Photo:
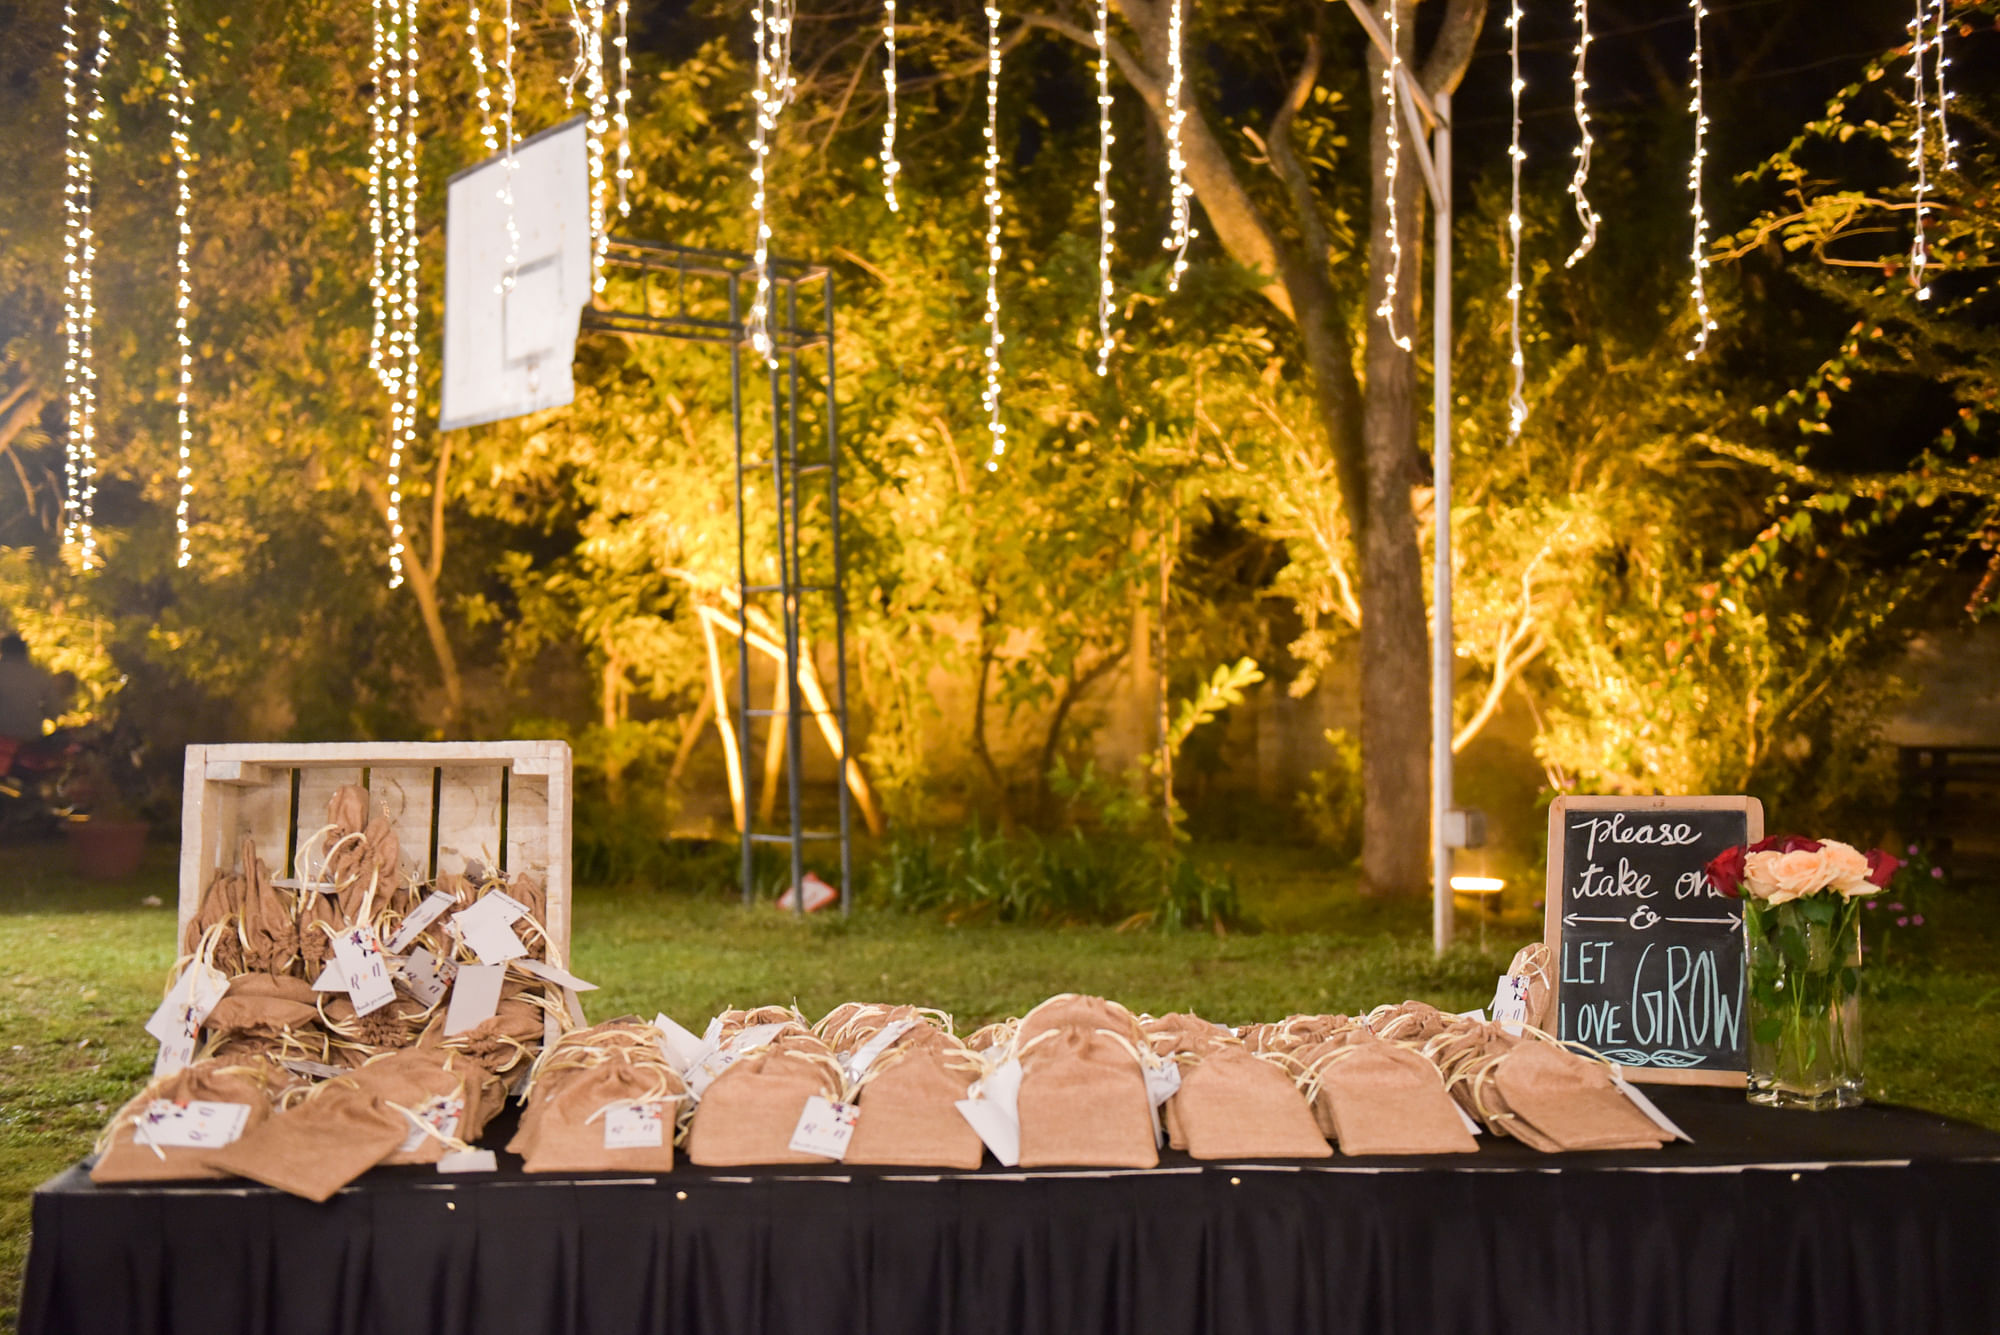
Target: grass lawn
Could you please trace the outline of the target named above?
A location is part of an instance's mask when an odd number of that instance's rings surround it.
[[[1306,851],[1218,845],[1199,856],[1236,874],[1246,905],[1266,930],[1229,936],[951,923],[859,909],[851,919],[798,923],[770,909],[743,910],[723,888],[580,888],[575,911],[575,971],[603,987],[585,999],[592,1018],[665,1010],[694,1029],[723,1006],[794,1002],[812,1018],[849,999],[912,1001],[951,1011],[963,1032],[1067,989],[1107,994],[1138,1010],[1192,1009],[1231,1023],[1302,1011],[1350,1011],[1415,996],[1457,1010],[1484,1003],[1514,947],[1540,934],[1528,905],[1484,927],[1466,926],[1471,942],[1439,962],[1429,954],[1427,906],[1365,902]],[[149,1073],[153,1046],[142,1030],[174,957],[172,852],[160,849],[138,881],[109,887],[77,882],[64,871],[61,850],[0,850],[0,1327],[11,1328],[28,1239],[29,1196],[35,1186],[84,1154],[106,1118]],[[1930,958],[1868,969],[1866,1027],[1872,1095],[2000,1126],[2000,900],[1967,891],[1935,906]]]

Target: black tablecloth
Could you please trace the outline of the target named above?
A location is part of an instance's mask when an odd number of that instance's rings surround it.
[[[377,1170],[323,1206],[237,1183],[98,1189],[75,1167],[37,1192],[22,1325],[25,1335],[83,1332],[292,1335],[586,1335],[910,1332],[914,1335],[1175,1335],[1179,1332],[1639,1333],[1944,1332],[2000,1330],[2000,1135],[1912,1110],[1874,1106],[1827,1115],[1754,1110],[1736,1092],[1664,1089],[1656,1099],[1697,1141],[1658,1152],[1547,1156],[1491,1137],[1479,1154],[1414,1160],[1333,1158],[1306,1165],[1200,1165],[1168,1153],[1158,1171],[922,1173],[840,1167],[717,1171],[681,1167],[662,1177],[528,1177],[504,1154],[500,1173],[461,1178],[413,1168]]]

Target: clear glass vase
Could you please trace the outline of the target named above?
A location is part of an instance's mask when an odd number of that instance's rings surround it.
[[[1859,999],[1860,966],[1859,901],[1834,893],[1822,893],[1777,905],[1745,899],[1745,928],[1748,941],[1748,1097],[1752,1103],[1794,1109],[1827,1110],[1861,1104],[1863,1078]]]

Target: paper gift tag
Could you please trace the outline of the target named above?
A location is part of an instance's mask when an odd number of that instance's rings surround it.
[[[182,1102],[154,1099],[141,1115],[134,1131],[134,1143],[158,1147],[219,1148],[235,1141],[244,1129],[250,1109],[244,1104],[200,1101]]]
[[[473,1149],[475,1150],[450,1152],[441,1157],[437,1164],[437,1170],[441,1173],[492,1172],[497,1171],[497,1158],[495,1152],[489,1149]]]
[[[665,1126],[661,1112],[662,1104],[656,1101],[612,1105],[605,1112],[604,1149],[659,1148],[664,1144]]]
[[[1509,974],[1499,978],[1491,1008],[1492,1020],[1501,1024],[1510,1035],[1520,1036],[1526,1021],[1527,999],[1529,980],[1526,976]]]
[[[653,1023],[660,1036],[660,1046],[669,1063],[679,1073],[684,1073],[708,1054],[709,1045],[663,1013],[658,1013]]]
[[[698,1099],[712,1081],[742,1057],[768,1042],[784,1027],[784,1023],[769,1023],[749,1027],[739,1032],[725,1044],[705,1057],[696,1065],[684,1073],[690,1094]]]
[[[905,1034],[922,1021],[904,1018],[887,1025],[864,1045],[850,1054],[840,1054],[839,1060],[850,1083],[858,1081],[880,1056]]]
[[[489,911],[500,917],[505,924],[510,926],[515,922],[528,915],[530,911],[526,905],[500,890],[496,889],[487,892],[474,906],[476,908],[483,904],[491,905]]]
[[[528,951],[510,925],[521,915],[511,912],[507,905],[520,908],[516,902],[494,891],[483,897],[470,908],[453,915],[450,921],[466,945],[487,965],[495,965],[526,956]]]
[[[470,1030],[496,1013],[505,976],[505,964],[459,966],[446,1018],[445,1035],[450,1037]]]
[[[345,985],[337,959],[328,959],[320,974],[314,981],[313,988],[316,992],[339,992],[345,990]]]
[[[333,939],[333,947],[341,978],[358,1018],[373,1013],[394,1000],[394,985],[371,926],[363,923],[340,929]]]
[[[529,958],[522,958],[516,963],[517,967],[534,976],[577,992],[597,990],[598,985],[583,980],[565,970],[550,964]]]
[[[1181,1075],[1178,1063],[1169,1058],[1157,1066],[1146,1066],[1143,1070],[1156,1138],[1156,1146],[1166,1144],[1165,1130],[1160,1111],[1163,1104],[1178,1091],[1181,1083]]]
[[[1020,1156],[1020,1135],[1018,1119],[1018,1096],[1023,1072],[1018,1060],[1009,1059],[984,1077],[974,1088],[972,1098],[956,1101],[955,1106],[999,1162],[1008,1167],[1018,1166]]]
[[[837,1160],[843,1160],[858,1121],[859,1106],[832,1102],[821,1096],[811,1096],[806,1101],[804,1109],[789,1142],[789,1148],[796,1152],[818,1155]]]
[[[219,971],[197,960],[189,964],[145,1026],[146,1032],[157,1039],[160,1045],[154,1068],[155,1076],[170,1074],[192,1063],[198,1043],[201,1026],[227,989],[227,980]]]
[[[447,1138],[456,1136],[464,1108],[464,1097],[438,1095],[430,1098],[413,1110],[405,1110],[404,1114],[410,1123],[409,1131],[399,1148],[398,1153],[408,1153],[419,1149],[430,1136],[423,1128],[427,1126]]]
[[[427,1006],[433,1006],[447,994],[459,969],[455,961],[437,958],[427,949],[420,946],[411,951],[400,963],[400,977],[406,989]]]
[[[433,923],[456,902],[454,895],[441,891],[434,891],[405,918],[387,946],[388,954],[401,954],[416,940],[420,933]]]
[[[285,1059],[281,1064],[295,1073],[318,1079],[334,1078],[347,1073],[341,1068],[322,1063],[299,1059]]]
[[[1692,1138],[1663,1113],[1652,1101],[1625,1078],[1622,1073],[1614,1067],[1611,1072],[1614,1082],[1623,1094],[1646,1116],[1658,1127],[1678,1140],[1693,1144]]]

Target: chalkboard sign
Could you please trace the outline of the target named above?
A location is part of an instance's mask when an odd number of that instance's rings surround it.
[[[1745,950],[1740,902],[1717,891],[1704,875],[1705,863],[1728,848],[1762,839],[1762,804],[1749,797],[1563,797],[1551,804],[1546,929],[1553,979],[1550,1026],[1560,1039],[1580,1041],[1622,1066],[1630,1079],[1665,1083],[1741,1085],[1745,1078],[1744,1032]]]

